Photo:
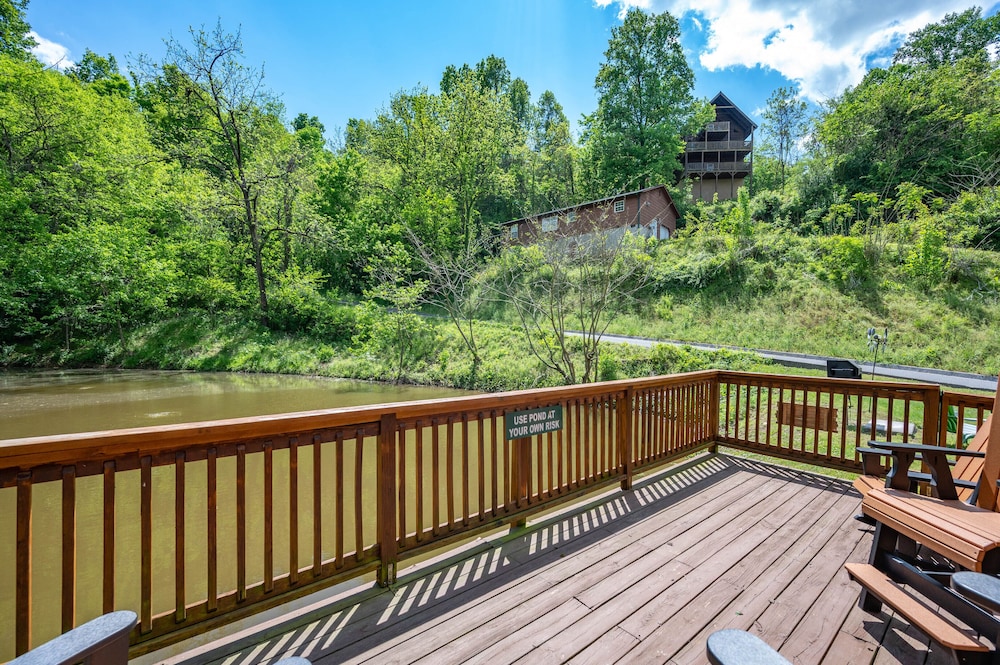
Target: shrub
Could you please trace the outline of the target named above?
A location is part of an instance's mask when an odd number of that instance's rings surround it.
[[[865,251],[865,245],[862,239],[854,237],[833,236],[818,238],[818,253],[812,267],[814,273],[822,279],[832,282],[843,289],[857,289],[871,280],[873,276],[871,265]]]

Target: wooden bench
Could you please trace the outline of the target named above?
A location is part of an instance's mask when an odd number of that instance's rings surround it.
[[[835,432],[838,432],[837,409],[816,405],[806,405],[788,402],[780,402],[777,417],[779,426],[784,425]]]

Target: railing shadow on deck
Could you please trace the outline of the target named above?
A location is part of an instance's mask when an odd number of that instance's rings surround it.
[[[388,648],[416,629],[430,629],[436,622],[484,601],[515,583],[529,578],[568,555],[588,549],[658,512],[698,494],[711,485],[727,483],[738,472],[747,472],[790,483],[825,489],[839,486],[844,493],[854,493],[847,482],[798,470],[778,467],[739,457],[704,455],[636,483],[631,492],[608,495],[532,526],[527,532],[505,536],[478,552],[445,559],[431,568],[400,576],[398,590],[391,589],[351,599],[311,612],[221,646],[198,662],[224,662],[228,665],[253,665],[294,654],[312,659],[332,658],[339,662],[361,656],[378,658],[373,650]],[[558,577],[547,580],[554,586]],[[181,657],[177,661],[192,665]]]
[[[895,422],[905,423],[902,440],[955,444],[942,415],[955,405],[959,420],[984,421],[993,398],[940,391],[938,386],[708,371],[678,375],[451,399],[0,442],[0,532],[15,536],[0,542],[0,624],[0,659],[9,657],[106,611],[132,608],[141,620],[132,636],[133,656],[377,569],[382,584],[393,584],[397,563],[502,527],[521,524],[526,518],[613,487],[629,488],[635,475],[719,444],[836,469],[861,470],[856,447],[876,435],[880,422],[896,440]],[[561,410],[560,429],[516,439],[506,437],[506,416],[544,407]],[[632,493],[623,501],[641,501],[642,493]]]
[[[228,665],[251,665],[293,655],[316,659],[332,657],[344,661],[375,648],[391,646],[392,640],[414,629],[444,618],[460,604],[487,599],[517,581],[524,579],[573,553],[592,547],[655,512],[697,494],[714,483],[724,483],[740,470],[775,476],[764,465],[727,456],[703,455],[676,468],[636,482],[633,491],[607,495],[540,522],[526,530],[498,538],[476,552],[446,558],[406,576],[402,574],[394,587],[348,598],[325,608],[317,609],[223,645],[199,658],[198,662],[224,661]],[[823,484],[825,480],[797,472],[793,476],[802,482]],[[184,655],[164,662],[192,663]]]

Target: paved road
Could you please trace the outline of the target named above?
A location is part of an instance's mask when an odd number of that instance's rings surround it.
[[[928,383],[957,388],[993,391],[997,389],[997,377],[979,374],[879,363],[876,368],[876,375]],[[825,371],[827,357],[787,352],[779,352],[726,345],[683,342],[671,340],[657,340],[645,338],[605,334],[601,339],[608,342],[630,344],[648,347],[658,344],[668,344],[708,350],[726,349],[752,352],[785,366],[800,367]],[[866,377],[870,371],[871,361],[853,360],[863,368]],[[574,332],[569,334],[582,334]]]

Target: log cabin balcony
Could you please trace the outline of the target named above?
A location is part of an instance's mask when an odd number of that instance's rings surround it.
[[[721,161],[715,162],[709,161],[707,162],[688,162],[683,165],[684,173],[688,175],[703,175],[708,176],[721,174],[732,175],[748,175],[752,167],[750,163],[745,161]]]
[[[933,662],[934,649],[899,616],[868,617],[856,607],[858,590],[842,570],[844,562],[867,560],[872,530],[852,519],[861,501],[848,480],[820,474],[815,467],[859,474],[861,448],[883,422],[889,440],[961,446],[942,413],[982,424],[993,405],[993,397],[950,392],[933,385],[712,371],[634,380],[171,426],[2,441],[0,445],[0,555],[6,564],[0,577],[0,658],[6,660],[107,611],[132,609],[140,618],[129,639],[136,663],[266,663],[301,655],[315,662],[705,662],[705,639],[715,629],[734,627],[751,630],[796,663]]]
[[[691,153],[699,151],[725,151],[729,150],[736,151],[746,151],[748,154],[752,149],[754,143],[750,140],[710,140],[708,141],[690,141],[686,142],[685,147],[686,152]]]

